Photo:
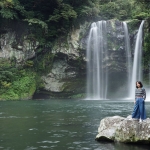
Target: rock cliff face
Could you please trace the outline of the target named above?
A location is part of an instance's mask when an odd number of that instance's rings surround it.
[[[46,75],[41,78],[44,80],[45,85],[45,89],[46,91],[55,93],[58,95],[58,93],[62,93],[61,95],[68,93],[70,96],[76,94],[86,93],[86,59],[86,52],[88,41],[89,31],[91,23],[86,23],[82,25],[81,25],[79,29],[74,29],[69,33],[67,37],[61,37],[56,40],[54,45],[52,49],[52,53],[56,55],[53,65],[52,69],[49,74]],[[103,59],[107,60],[104,67],[102,68],[108,68],[109,72],[109,74],[115,83],[116,88],[118,83],[119,87],[120,85],[120,80],[119,82],[118,77],[120,75],[122,80],[126,82],[126,74],[127,70],[126,63],[127,58],[125,48],[125,35],[122,22],[115,20],[111,20],[107,21],[107,31],[108,55],[109,57]],[[81,95],[85,97],[85,94]],[[78,90],[80,87],[80,91]],[[116,78],[117,75],[117,80]]]
[[[57,40],[56,40],[54,45],[52,49],[52,53],[55,55],[53,64],[52,69],[51,69],[49,74],[42,76],[43,81],[44,81],[46,93],[53,97],[70,97],[74,97],[76,98],[81,97],[85,97],[86,87],[86,63],[85,59],[86,51],[86,36],[89,30],[85,30],[90,26],[90,22],[82,26],[81,25],[79,29],[74,29],[69,33],[67,37],[61,37]]]
[[[0,58],[9,59],[10,59],[13,57],[16,59],[17,63],[20,63],[34,57],[35,55],[35,51],[39,45],[39,42],[34,40],[30,38],[29,34],[26,29],[27,25],[24,24],[26,23],[18,23],[12,22],[12,24],[8,27],[2,28],[0,31]],[[13,28],[15,25],[15,29]]]
[[[116,141],[126,143],[137,143],[150,144],[150,129],[149,131],[150,125],[150,119],[146,119],[144,122],[140,123],[139,122],[138,120],[134,120],[130,118],[130,116],[126,118],[118,116],[114,116],[112,117],[107,117],[101,120],[100,125],[98,129],[98,135],[96,136],[96,140],[101,141],[105,140],[108,141]]]
[[[45,94],[50,95],[47,97],[55,97],[70,98],[74,97],[76,98],[81,97],[85,98],[86,88],[86,53],[87,41],[91,22],[87,22],[83,24],[77,29],[72,29],[66,37],[60,36],[55,42],[52,49],[48,49],[54,57],[51,65],[51,69],[47,70],[47,74],[40,76],[44,83],[44,88],[39,90],[39,94]],[[37,41],[31,37],[26,29],[28,27],[23,23],[12,23],[12,30],[9,29],[1,30],[0,35],[1,33],[0,40],[0,57],[7,59],[15,58],[17,64],[23,64],[30,59],[34,60],[37,51],[39,47],[39,41]],[[109,67],[110,73],[116,72],[124,73],[122,72],[126,71],[124,60],[126,59],[124,53],[124,49],[125,47],[123,43],[124,39],[122,28],[122,22],[113,20],[108,22],[108,31],[107,31],[109,42],[108,46],[109,56],[109,61],[106,65]],[[112,41],[109,39],[113,39]]]

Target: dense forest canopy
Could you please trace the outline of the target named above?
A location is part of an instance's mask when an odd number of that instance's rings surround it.
[[[41,37],[41,45],[45,45],[47,41],[52,41],[53,40],[58,37],[62,34],[67,34],[69,29],[73,27],[78,27],[80,23],[89,20],[106,20],[115,18],[120,20],[135,19],[144,19],[150,16],[149,11],[150,1],[146,0],[125,0],[127,1],[121,0],[1,0],[0,5],[0,19],[4,18],[10,20],[21,20],[27,22],[32,27],[37,29],[34,32],[35,37]],[[47,45],[51,46],[50,42]]]
[[[149,0],[125,0],[127,1],[121,0],[1,0],[0,5],[0,17],[3,18],[9,19],[22,20],[27,22],[31,25],[36,25],[47,31],[50,31],[50,36],[55,36],[64,33],[68,32],[68,28],[69,29],[73,26],[77,26],[82,22],[87,20],[92,19],[94,20],[98,18],[101,19],[111,19],[116,18],[122,20],[132,19],[137,18],[144,19],[150,16],[149,12],[150,2]]]

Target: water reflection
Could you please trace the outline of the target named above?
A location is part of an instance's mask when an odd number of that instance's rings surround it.
[[[137,145],[114,143],[102,143],[95,141],[99,124],[101,119],[107,116],[111,116],[118,115],[125,117],[129,115],[132,111],[133,106],[133,102],[125,101],[96,101],[74,100],[45,100],[41,101],[28,101],[4,102],[0,102],[0,123],[0,149],[5,150],[31,150],[35,149],[42,150],[40,149],[61,150],[63,149],[66,150],[72,149],[77,150],[148,150],[148,145]],[[150,116],[150,103],[146,102],[147,115]]]

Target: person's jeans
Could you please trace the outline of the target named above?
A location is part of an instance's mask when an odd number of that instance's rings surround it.
[[[132,118],[141,119],[143,120],[146,119],[145,103],[144,99],[142,98],[136,98],[136,100],[132,114]]]

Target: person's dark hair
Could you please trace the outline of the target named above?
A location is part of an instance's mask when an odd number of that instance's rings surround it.
[[[139,83],[141,88],[143,87],[143,85],[141,81],[136,81],[136,88],[138,88],[137,85],[137,83]]]

